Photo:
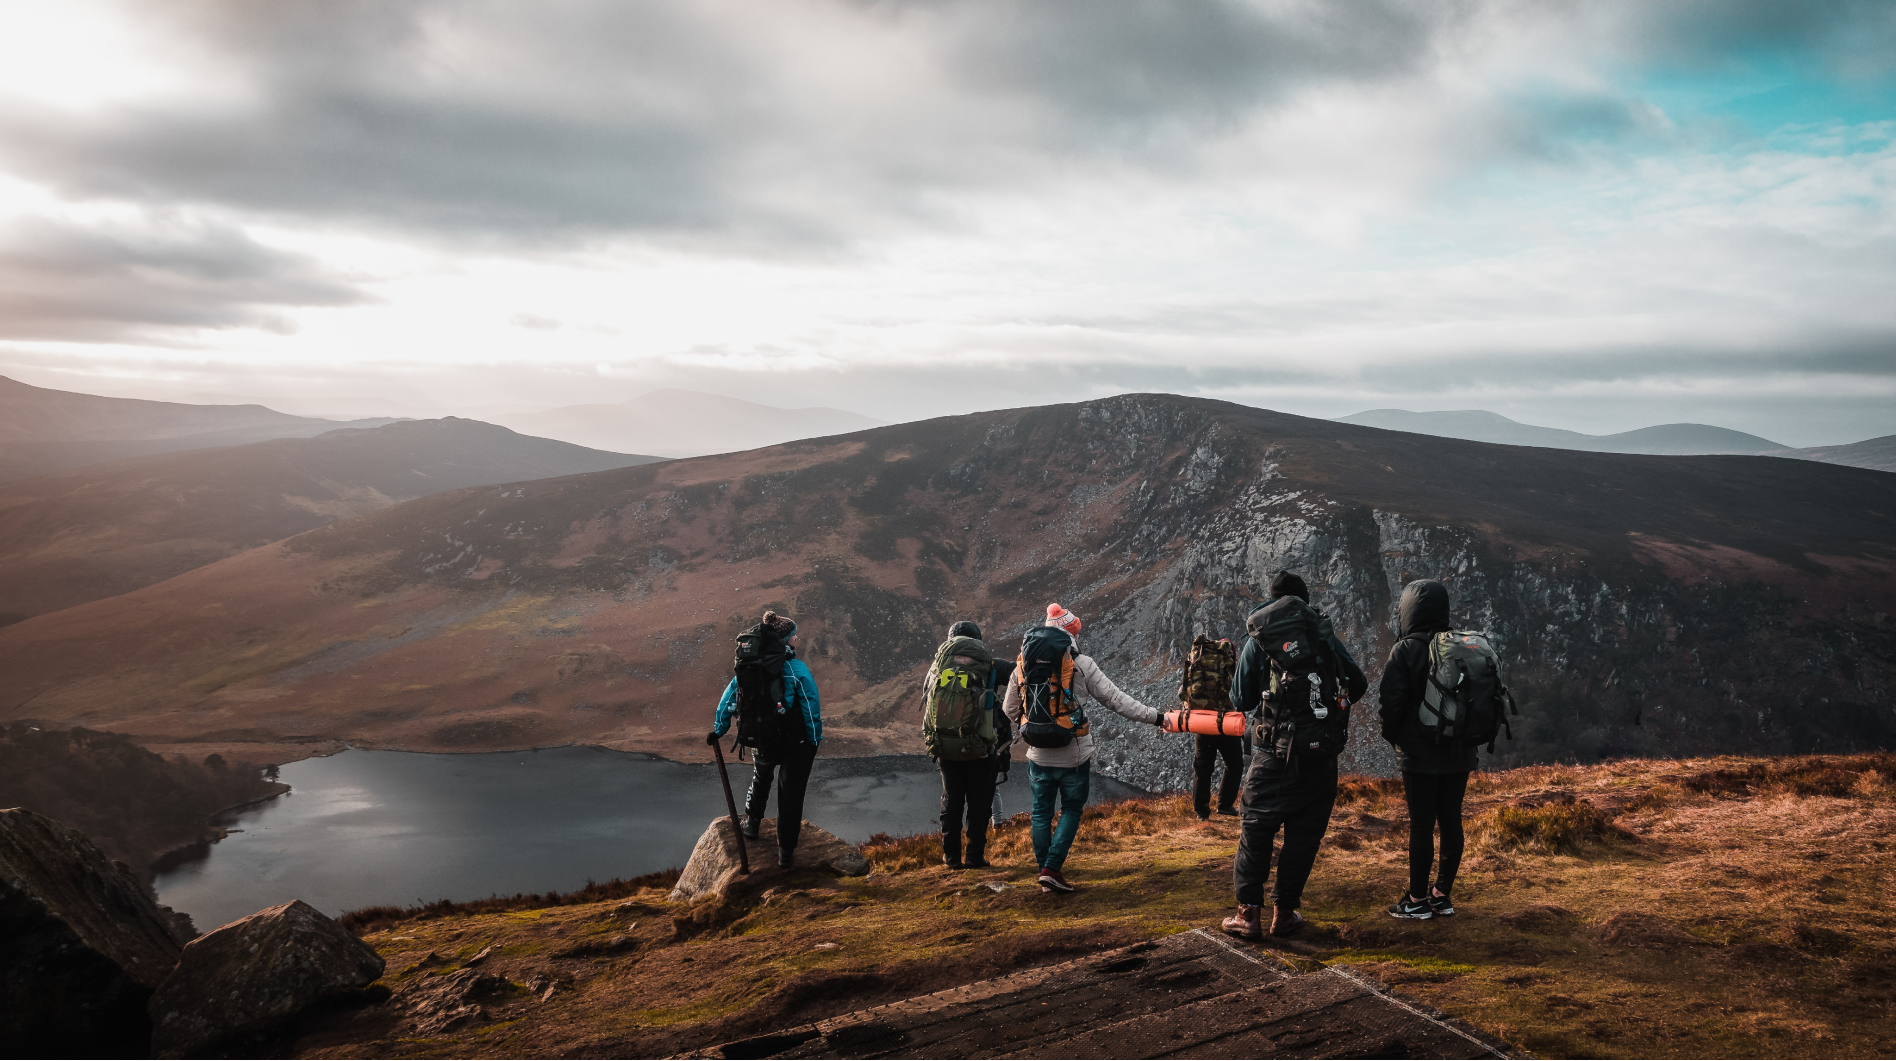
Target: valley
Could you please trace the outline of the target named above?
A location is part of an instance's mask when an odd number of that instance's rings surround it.
[[[742,452],[432,495],[245,552],[154,585],[0,628],[0,663],[11,675],[0,715],[130,732],[152,742],[338,739],[369,747],[468,752],[583,742],[695,761],[714,699],[728,677],[730,640],[768,605],[797,616],[824,696],[828,756],[916,752],[913,686],[948,622],[972,617],[1005,652],[1055,599],[1084,617],[1082,649],[1146,703],[1169,703],[1192,634],[1235,637],[1274,571],[1298,570],[1374,681],[1393,638],[1389,617],[1401,583],[1425,575],[1449,582],[1460,625],[1494,631],[1525,716],[1493,764],[1644,755],[1840,751],[1892,744],[1892,668],[1896,647],[1896,480],[1880,472],[1768,458],[1637,456],[1509,447],[1379,430],[1170,395],[1129,395],[1094,402],[941,418]],[[1175,788],[1187,773],[1187,742],[1107,717],[1099,722],[1102,770],[1146,789]],[[1345,765],[1373,773],[1393,768],[1364,710]]]

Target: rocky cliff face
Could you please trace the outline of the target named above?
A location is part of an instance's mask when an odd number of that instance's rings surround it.
[[[1499,446],[1362,428],[1196,399],[1139,395],[1082,404],[944,418],[738,454],[440,495],[309,534],[137,593],[0,630],[0,658],[39,717],[135,716],[113,727],[174,734],[231,726],[419,748],[515,747],[583,739],[691,758],[728,670],[730,640],[768,605],[795,614],[824,693],[828,755],[917,749],[916,680],[950,621],[971,617],[1007,652],[1055,599],[1084,616],[1083,646],[1122,685],[1156,706],[1173,700],[1183,653],[1196,633],[1237,638],[1274,571],[1298,570],[1374,681],[1394,639],[1394,602],[1406,580],[1435,576],[1452,587],[1458,624],[1493,632],[1526,716],[1502,762],[1724,751],[1784,752],[1886,746],[1896,739],[1891,693],[1896,621],[1896,476],[1768,458],[1631,456]],[[1147,788],[1179,784],[1188,766],[1188,741],[1102,718],[1102,769]],[[1359,712],[1351,766],[1383,772],[1394,764],[1374,732],[1374,693]]]

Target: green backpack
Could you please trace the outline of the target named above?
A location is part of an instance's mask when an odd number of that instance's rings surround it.
[[[924,744],[929,755],[936,760],[963,761],[984,758],[994,753],[997,737],[993,716],[992,655],[981,640],[956,636],[939,647],[928,676],[924,714]]]

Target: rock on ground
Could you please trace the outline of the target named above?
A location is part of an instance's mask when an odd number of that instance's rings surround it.
[[[293,1016],[323,999],[363,989],[382,976],[384,959],[339,924],[298,899],[254,914],[211,931],[185,947],[174,971],[151,998],[152,1051],[159,1056],[179,1056],[223,1042],[241,1042],[265,1036]]]
[[[720,895],[741,875],[736,845],[740,836],[728,816],[715,819],[698,841],[670,897],[674,901],[693,901],[708,895]],[[793,864],[798,867],[825,867],[847,877],[867,874],[869,862],[859,851],[819,826],[803,820]],[[758,839],[746,843],[752,879],[779,872],[775,819],[763,821]]]
[[[26,809],[0,809],[0,1000],[0,1041],[13,1056],[143,1056],[151,1032],[145,1003],[177,961],[189,923],[158,904],[147,887],[124,865],[110,860],[81,833]]]

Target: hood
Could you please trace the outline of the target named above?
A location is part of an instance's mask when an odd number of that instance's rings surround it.
[[[1399,630],[1398,637],[1405,637],[1411,634],[1440,632],[1451,629],[1449,592],[1444,584],[1434,580],[1416,580],[1404,587],[1398,606]]]

